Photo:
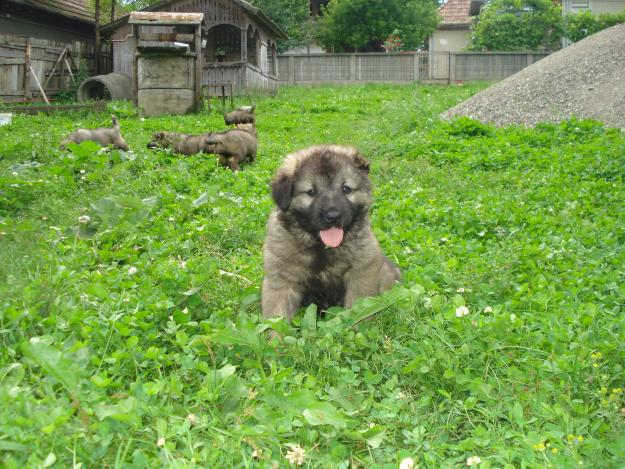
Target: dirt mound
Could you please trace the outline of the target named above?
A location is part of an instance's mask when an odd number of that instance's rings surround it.
[[[543,121],[556,122],[572,117],[597,119],[610,127],[625,127],[625,24],[620,24],[597,33],[549,56],[481,92],[464,102],[448,110],[441,115],[444,120],[457,116],[466,116],[500,126],[515,124],[531,126]]]

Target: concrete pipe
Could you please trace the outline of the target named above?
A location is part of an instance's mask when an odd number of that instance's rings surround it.
[[[128,75],[121,73],[110,73],[110,74],[94,76],[83,81],[79,86],[77,93],[78,100],[81,102],[92,100],[132,100],[132,80]]]

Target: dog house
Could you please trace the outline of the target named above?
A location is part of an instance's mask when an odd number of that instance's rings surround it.
[[[135,53],[133,63],[133,100],[144,116],[154,116],[170,114],[178,115],[200,110],[202,105],[201,80],[202,74],[201,27],[204,17],[203,13],[139,12],[131,12],[128,22],[132,26],[132,35]]]

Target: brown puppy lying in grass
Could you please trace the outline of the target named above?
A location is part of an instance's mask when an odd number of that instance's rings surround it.
[[[240,164],[246,160],[250,162],[254,161],[257,149],[256,129],[253,124],[240,124],[235,128],[220,132],[214,132],[198,135],[193,135],[163,131],[155,133],[151,142],[146,146],[150,149],[163,148],[169,148],[175,153],[189,156],[199,153],[219,154],[219,163],[236,171],[240,169]]]
[[[186,155],[189,156],[204,152],[207,136],[210,134],[192,135],[173,132],[161,131],[153,134],[153,140],[147,144],[147,148],[151,149],[164,148],[170,148],[173,153]]]
[[[84,141],[93,141],[103,146],[107,146],[111,145],[121,150],[128,151],[129,147],[121,135],[120,130],[120,125],[115,115],[111,116],[113,126],[93,129],[85,129],[81,128],[74,131],[64,140],[60,144],[60,149],[64,150],[69,143],[76,143],[78,144]]]
[[[231,112],[225,115],[224,118],[226,125],[239,124],[255,124],[255,117],[254,113],[255,109],[255,105],[253,106],[242,106]]]
[[[255,160],[257,149],[257,141],[255,127],[249,123],[230,130],[208,134],[205,146],[205,152],[219,155],[219,162],[224,166],[230,167],[234,172],[240,169],[240,164],[246,161],[251,162]]]

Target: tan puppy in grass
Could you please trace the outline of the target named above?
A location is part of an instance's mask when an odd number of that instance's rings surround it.
[[[264,247],[264,265],[265,275],[262,287],[262,309],[264,317],[283,317],[290,320],[300,307],[313,303],[324,309],[333,306],[351,307],[357,298],[379,294],[389,288],[402,277],[399,268],[385,257],[371,229],[369,212],[372,202],[371,183],[368,176],[369,164],[355,148],[336,145],[319,145],[310,147],[287,156],[272,181],[272,195],[277,206],[269,216]]]
[[[89,129],[80,128],[71,133],[66,139],[61,142],[60,149],[64,150],[69,143],[76,143],[78,144],[84,141],[92,141],[103,146],[107,146],[111,145],[121,150],[128,151],[129,147],[123,138],[120,131],[120,124],[115,116],[111,116],[112,122],[112,126],[103,128]]]

